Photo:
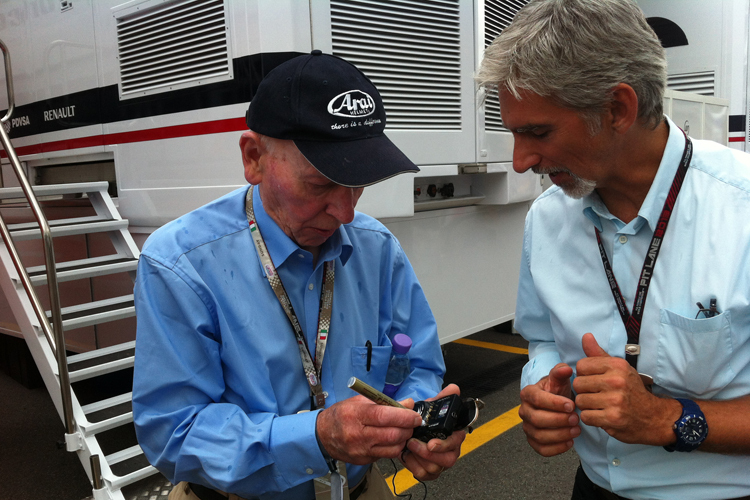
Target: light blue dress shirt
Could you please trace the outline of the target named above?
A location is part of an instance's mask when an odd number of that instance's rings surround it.
[[[750,180],[750,155],[707,141],[693,140],[694,154],[669,224],[649,289],[642,322],[638,371],[653,376],[655,394],[695,399],[727,400],[750,394]],[[584,355],[581,344],[582,336],[589,331],[610,355],[623,358],[627,335],[605,275],[593,227],[602,230],[602,240],[627,306],[631,310],[638,279],[650,241],[685,146],[684,134],[669,119],[669,137],[659,170],[636,218],[626,224],[611,215],[596,193],[578,201],[568,197],[557,187],[549,189],[534,202],[526,221],[515,326],[529,342],[530,361],[523,370],[522,387],[540,381],[560,360],[573,367]],[[582,434],[574,442],[586,473],[593,482],[629,499],[724,499],[750,495],[750,456],[730,456],[694,451],[689,453],[667,452],[662,447],[624,444],[599,429],[582,424]],[[705,306],[715,296],[721,314],[711,318],[696,317],[699,301]]]
[[[265,276],[252,241],[245,213],[245,186],[162,227],[149,238],[142,251],[135,288],[137,334],[133,396],[133,412],[138,439],[148,458],[172,483],[187,480],[250,498],[313,500],[312,480],[329,472],[314,435],[318,411],[297,414],[310,409],[311,398],[293,330]],[[411,373],[395,397],[421,400],[435,395],[441,389],[444,367],[434,318],[410,264],[394,236],[376,220],[357,212],[352,223],[342,226],[324,245],[314,269],[311,255],[289,239],[264,210],[256,186],[254,205],[257,222],[301,324],[311,352],[315,351],[323,262],[335,259],[336,269],[332,321],[322,372],[323,390],[328,393],[326,407],[356,394],[346,384],[352,375],[382,390],[391,352],[391,337],[397,333],[408,334],[414,342],[410,351]],[[350,484],[357,484],[367,466],[348,466]],[[366,369],[367,341],[373,342],[371,370]]]

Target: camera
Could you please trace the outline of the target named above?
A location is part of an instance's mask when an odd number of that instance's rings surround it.
[[[454,432],[468,428],[469,434],[474,430],[470,427],[478,420],[479,410],[484,407],[484,403],[479,399],[469,398],[462,399],[457,395],[449,395],[433,401],[419,401],[415,403],[413,409],[422,417],[422,425],[414,430],[413,437],[425,442],[429,441],[434,438],[445,439]],[[350,377],[347,386],[377,404],[407,409],[399,403],[355,377]]]
[[[433,401],[417,401],[412,409],[421,415],[423,424],[414,431],[413,437],[425,442],[429,441],[434,438],[445,439],[454,432],[468,428],[469,434],[473,430],[470,426],[478,420],[479,410],[485,405],[481,400],[472,398],[461,399],[459,395],[449,395]]]

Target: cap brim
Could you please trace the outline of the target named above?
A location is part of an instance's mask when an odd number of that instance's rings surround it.
[[[420,169],[384,135],[375,137],[350,141],[337,141],[333,142],[293,140],[299,150],[312,165],[322,174],[329,179],[338,184],[349,187],[363,187],[374,184],[400,174],[409,172],[416,173]]]

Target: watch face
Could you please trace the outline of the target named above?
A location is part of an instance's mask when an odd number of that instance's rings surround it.
[[[705,437],[707,433],[707,427],[705,419],[702,416],[691,415],[684,417],[682,424],[679,429],[679,432],[684,441],[688,443],[700,443]]]

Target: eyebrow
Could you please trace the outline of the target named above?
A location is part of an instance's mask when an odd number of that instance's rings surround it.
[[[539,128],[544,127],[547,125],[539,124],[530,124],[525,126],[521,127],[512,128],[511,130],[517,133],[525,133],[533,130]]]

